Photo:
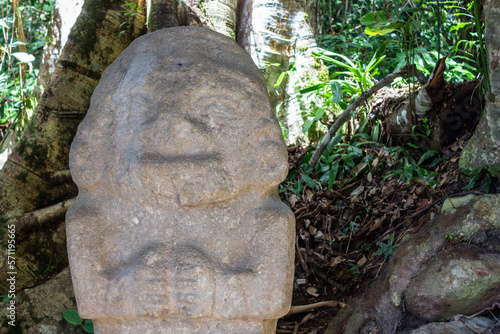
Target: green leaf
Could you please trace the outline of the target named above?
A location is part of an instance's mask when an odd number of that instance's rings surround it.
[[[343,92],[341,83],[340,82],[335,80],[330,82],[331,86],[332,94],[332,98],[334,103],[338,103],[342,100],[343,96]]]
[[[53,11],[54,7],[54,5],[44,5],[43,7],[43,11],[47,12],[49,13]]]
[[[322,118],[324,114],[325,110],[322,108],[318,108],[315,112],[314,122],[315,121],[316,121]]]
[[[94,333],[94,329],[92,320],[88,319],[84,322],[83,329],[86,333]]]
[[[306,93],[318,90],[322,88],[328,84],[324,83],[320,83],[322,84],[317,84],[313,86],[309,87],[306,88],[299,91],[299,93],[303,94]]]
[[[429,150],[431,151],[428,151],[422,155],[417,164],[419,165],[425,161],[425,160],[434,156],[438,154],[438,152],[434,150]]]
[[[280,86],[284,79],[287,73],[288,72],[282,72],[279,77],[275,85],[273,86],[276,88],[278,88]]]
[[[332,163],[331,168],[329,173],[328,188],[330,190],[331,190],[333,186],[334,180],[335,182],[338,173],[339,165],[339,160],[336,160]]]
[[[363,25],[372,25],[385,22],[388,22],[388,20],[385,12],[381,11],[377,11],[379,12],[371,12],[366,14],[361,17],[360,22]]]
[[[327,147],[327,148],[328,151],[332,151],[333,149],[340,141],[345,135],[344,133],[338,133],[331,139]]]
[[[342,154],[341,156],[343,161],[351,168],[354,168],[355,164],[355,163],[352,157],[352,154]]]
[[[378,119],[377,122],[372,126],[371,135],[371,140],[375,142],[378,142],[380,134],[380,126],[381,128],[380,122]]]
[[[312,125],[314,121],[314,119],[312,118],[308,118],[304,124],[303,127],[302,131],[304,134],[308,134],[307,133]]]
[[[35,60],[35,58],[33,55],[23,52],[16,52],[11,54],[18,60],[18,61],[22,63],[26,63],[31,62]]]
[[[303,185],[301,181],[299,180],[298,179],[295,183],[294,188],[294,192],[295,194],[299,199],[302,195],[303,189]]]
[[[287,176],[286,181],[288,181],[292,179],[297,176],[298,173],[296,171],[292,170],[290,170]]]
[[[2,18],[1,20],[0,18],[0,26],[4,28],[9,29],[9,27]]]
[[[19,41],[16,41],[12,43],[11,42],[10,47],[15,47],[23,45],[28,45],[28,43]]]
[[[317,187],[317,185],[312,178],[305,174],[302,174],[301,172],[301,177],[304,182],[310,187],[314,189],[318,188]]]
[[[401,23],[392,23],[390,24],[381,26],[376,28],[368,27],[365,28],[365,33],[370,36],[375,36],[380,35],[382,36],[390,33],[398,29],[404,25]]]
[[[65,310],[61,311],[64,319],[70,324],[79,325],[83,322],[83,320],[79,315],[77,311],[78,310],[71,309],[67,309],[69,310]]]

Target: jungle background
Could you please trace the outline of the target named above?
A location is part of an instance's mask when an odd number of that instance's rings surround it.
[[[73,333],[92,332],[92,323],[77,316],[65,246],[64,215],[77,193],[68,169],[68,151],[77,126],[86,113],[92,92],[104,70],[137,36],[169,26],[202,25],[234,38],[250,54],[266,78],[270,98],[288,145],[290,173],[279,189],[281,199],[291,207],[296,217],[296,261],[294,299],[291,314],[279,320],[277,333],[355,333],[353,325],[334,325],[337,313],[378,281],[389,281],[390,272],[399,272],[393,254],[412,254],[401,245],[440,220],[443,203],[458,198],[498,193],[498,142],[471,138],[476,132],[496,133],[488,124],[498,123],[495,100],[498,39],[494,36],[498,5],[495,1],[276,0],[151,1],[106,1],[1,0],[0,130],[1,140],[0,201],[1,249],[7,249],[8,225],[16,225],[17,327],[9,326],[5,311],[1,331],[7,333]],[[485,300],[466,316],[485,315],[491,320],[483,329],[494,331],[498,323],[498,280],[492,279],[482,295],[469,298]],[[440,248],[451,254],[471,240],[449,225],[445,230],[426,232],[439,239]],[[413,314],[405,318],[400,311],[398,332],[409,331],[436,320]],[[498,252],[498,223],[481,228],[487,237],[477,242],[483,250],[489,247]],[[2,257],[0,279],[2,301],[8,306],[7,257]],[[365,326],[367,315],[357,326]],[[352,313],[364,313],[355,307]],[[449,322],[450,317],[436,317]]]

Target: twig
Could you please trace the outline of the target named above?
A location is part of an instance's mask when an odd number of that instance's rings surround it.
[[[310,160],[309,165],[313,169],[321,155],[326,148],[331,139],[335,134],[338,130],[356,109],[363,103],[372,95],[380,89],[392,82],[396,78],[408,73],[408,67],[406,66],[390,74],[376,84],[368,90],[363,93],[355,100],[351,104],[336,120],[332,126],[322,139],[313,155]]]
[[[48,224],[55,221],[59,221],[64,220],[64,216],[69,206],[74,202],[75,198],[69,199],[51,206],[47,207],[23,214],[12,219],[12,223],[15,223],[17,231],[23,230],[30,227],[38,226]]]
[[[294,314],[306,312],[314,310],[314,309],[326,307],[334,308],[336,307],[343,308],[347,305],[346,304],[341,302],[335,301],[324,301],[320,302],[306,305],[294,306],[292,306],[290,310],[286,315],[287,316],[293,315]]]
[[[296,238],[296,242],[295,242],[297,254],[299,261],[302,267],[306,274],[306,276],[309,276],[311,273],[307,266],[306,261],[303,259],[302,254],[298,245],[298,235]]]

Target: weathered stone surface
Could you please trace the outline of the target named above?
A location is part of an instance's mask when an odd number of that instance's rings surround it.
[[[490,319],[485,317],[477,317],[469,318],[461,316],[455,316],[452,321],[448,322],[440,322],[430,323],[426,325],[420,327],[410,332],[410,334],[435,334],[439,333],[448,334],[466,334],[491,333],[496,333],[492,331],[496,328],[495,322]],[[487,330],[491,330],[490,332]]]
[[[294,214],[277,197],[277,186],[287,175],[287,155],[279,126],[270,106],[263,77],[248,55],[229,38],[203,28],[181,27],[156,31],[135,40],[105,72],[92,97],[91,106],[79,129],[70,153],[70,165],[73,177],[79,188],[78,198],[67,214],[68,251],[78,309],[82,317],[94,319],[96,332],[112,333],[274,333],[276,319],[286,313],[290,307],[293,277]]]
[[[409,312],[428,321],[445,320],[455,314],[464,314],[471,315],[491,306],[498,301],[500,294],[500,254],[478,252],[476,247],[462,247],[461,251],[456,253],[441,253],[436,258],[432,259],[407,288],[405,293],[406,307]]]
[[[8,325],[9,318],[7,318],[8,312],[6,303],[1,305],[0,312],[0,316],[3,321],[0,333],[49,334],[80,334],[82,331],[81,327],[70,324],[63,319],[61,311],[67,309],[75,309],[74,296],[69,268],[66,268],[56,276],[45,283],[34,288],[25,290],[16,294],[15,300],[16,304],[16,316],[15,327]]]

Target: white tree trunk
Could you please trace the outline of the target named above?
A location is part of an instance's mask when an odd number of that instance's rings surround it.
[[[314,66],[314,59],[310,53],[316,49],[313,29],[309,24],[307,19],[309,8],[306,0],[244,0],[240,13],[241,20],[238,25],[238,44],[248,51],[259,68],[263,69],[271,99],[272,104],[276,107],[281,105],[280,120],[288,129],[288,143],[294,143],[305,138],[301,131],[303,122],[302,113],[302,107],[294,96],[297,92],[296,86],[297,80],[304,80],[307,76],[308,80],[317,79],[317,70]],[[275,89],[274,85],[282,72],[287,70],[292,62],[295,62],[296,72],[294,78],[288,80],[284,88]],[[269,63],[279,63],[281,67],[268,66]]]
[[[50,78],[50,76],[54,71],[58,60],[63,48],[67,41],[70,31],[81,11],[84,1],[82,0],[56,0],[51,21],[47,30],[46,43],[43,52],[43,58],[39,77],[40,83],[44,86],[46,86]]]

